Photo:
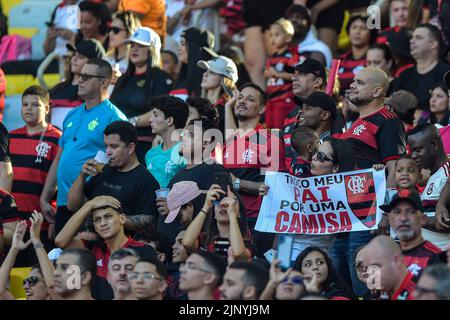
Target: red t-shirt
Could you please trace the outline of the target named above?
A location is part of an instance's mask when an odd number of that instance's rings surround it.
[[[393,295],[392,294],[391,300],[414,300],[413,295],[412,295],[415,289],[416,284],[414,283],[412,274],[408,272],[401,285]]]

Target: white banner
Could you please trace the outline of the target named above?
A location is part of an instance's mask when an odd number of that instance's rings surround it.
[[[376,230],[382,216],[382,210],[378,208],[385,200],[386,187],[385,170],[376,171],[371,169],[362,170],[307,178],[298,178],[287,173],[271,172],[266,173],[265,183],[270,187],[268,194],[264,197],[255,229],[262,232],[300,234],[333,234],[342,232]]]

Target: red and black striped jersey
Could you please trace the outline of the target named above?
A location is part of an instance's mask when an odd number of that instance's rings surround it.
[[[349,89],[351,83],[356,73],[363,69],[367,65],[366,55],[358,59],[355,59],[351,51],[350,51],[340,56],[341,61],[339,70],[338,75],[340,83],[340,95],[345,95],[345,90]]]
[[[18,213],[20,218],[28,220],[34,210],[40,211],[40,197],[50,168],[57,154],[59,148],[58,143],[61,136],[61,131],[49,124],[44,134],[40,133],[29,135],[26,126],[10,132],[10,151],[14,175],[12,193],[18,205]],[[45,222],[42,229],[46,228],[47,224]]]
[[[278,130],[266,129],[260,124],[245,135],[241,136],[237,132],[226,140],[223,150],[223,166],[231,173],[238,178],[256,182],[264,182],[265,170],[282,172],[286,171],[284,155],[284,149],[281,140],[277,134]],[[245,204],[248,217],[253,218],[257,217],[262,202],[262,198],[251,194],[241,194],[243,200]]]
[[[246,24],[243,18],[242,12],[243,4],[244,0],[223,0],[223,6],[219,12],[220,16],[224,18],[227,28],[227,32],[229,35],[233,35],[240,32],[240,31],[245,29]]]
[[[414,280],[418,280],[423,270],[429,265],[442,262],[439,255],[442,251],[440,248],[428,241],[424,241],[422,244],[414,248],[408,250],[402,251],[404,257],[403,261],[407,268],[409,272],[413,274]]]
[[[0,189],[0,234],[3,234],[3,224],[6,223],[13,222],[19,220],[19,218],[17,214],[17,206],[15,201],[12,195],[7,191],[1,188]]]
[[[403,281],[401,285],[393,295],[392,294],[391,300],[414,300],[413,295],[413,293],[415,289],[416,284],[413,280],[413,276],[412,274],[408,272]]]
[[[266,70],[272,67],[278,72],[294,73],[294,67],[298,64],[300,60],[300,56],[297,52],[296,48],[291,48],[280,54],[277,53],[273,55],[266,60]],[[284,79],[271,77],[272,78],[267,79],[267,83],[266,92],[268,100],[285,100],[290,98],[292,102],[294,96],[292,90],[292,81]]]
[[[311,162],[303,159],[304,158],[298,157],[294,159],[293,159],[289,167],[288,166],[289,173],[296,176],[296,177],[303,178],[310,177],[311,175]]]
[[[389,44],[388,39],[388,35],[392,33],[397,33],[400,31],[400,27],[396,26],[394,27],[389,27],[382,30],[381,31],[377,37],[376,40],[377,43],[380,43]]]
[[[348,141],[352,148],[358,168],[361,169],[371,168],[374,164],[381,163],[387,163],[388,161],[397,159],[406,152],[406,141],[404,128],[402,122],[398,119],[396,115],[390,112],[385,106],[376,112],[363,118],[358,118],[345,133],[332,135],[334,138],[343,139]]]

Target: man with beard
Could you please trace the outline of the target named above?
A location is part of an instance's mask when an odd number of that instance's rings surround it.
[[[332,59],[332,53],[328,46],[323,42],[317,39],[314,33],[311,29],[312,21],[310,16],[306,7],[298,4],[292,4],[287,10],[285,16],[294,26],[295,33],[293,39],[293,44],[297,45],[301,60],[310,58],[316,60],[327,67],[331,67]]]
[[[55,239],[55,244],[61,248],[86,248],[90,249],[96,258],[97,266],[97,271],[93,288],[93,294],[96,299],[109,300],[113,299],[113,291],[107,280],[109,259],[112,253],[121,248],[132,248],[142,257],[156,257],[154,249],[150,246],[126,236],[124,229],[124,225],[126,222],[126,217],[121,208],[117,199],[109,196],[99,196],[89,201],[69,219],[67,223]],[[87,241],[78,239],[76,235],[81,226],[89,216],[92,216],[93,224],[98,237],[104,241],[97,240]]]
[[[375,68],[365,68],[358,72],[346,93],[349,102],[359,113],[359,117],[345,133],[335,135],[336,138],[345,139],[350,143],[354,152],[358,168],[362,169],[371,168],[374,164],[385,163],[388,169],[388,178],[387,182],[388,186],[395,187],[394,174],[395,160],[405,153],[406,149],[405,134],[404,128],[401,121],[383,105],[389,85],[389,81],[387,76],[382,70]]]
[[[265,287],[268,280],[268,271],[264,269],[264,267],[254,262],[233,262],[228,268],[224,276],[223,282],[219,289],[222,300],[258,300]]]
[[[450,159],[446,153],[438,130],[433,124],[424,124],[416,127],[409,133],[408,142],[411,152],[412,159],[415,160],[419,169],[426,169],[430,170],[430,175],[425,188],[421,196],[427,218],[426,224],[422,230],[424,238],[443,250],[446,248],[450,226],[445,223],[441,214],[443,210],[440,210],[440,214],[435,214],[438,209],[437,203],[440,198],[445,198],[445,193],[443,189],[449,177],[450,163]],[[448,205],[448,202],[441,202],[444,207]],[[440,228],[435,228],[436,225],[444,225]]]
[[[400,241],[400,245],[404,258],[403,262],[411,273],[417,278],[428,265],[441,262],[439,255],[442,251],[430,242],[423,239],[421,228],[426,223],[426,218],[420,197],[416,192],[411,192],[405,189],[400,191],[394,197],[389,205],[379,206],[383,211],[388,212],[388,216],[389,224],[396,233]]]
[[[134,300],[135,297],[131,290],[131,285],[129,279],[129,275],[133,270],[139,257],[139,255],[132,249],[126,248],[122,248],[112,253],[108,266],[108,274],[107,279],[112,288],[114,295],[114,300]]]
[[[345,133],[335,135],[334,137],[346,140],[352,148],[358,169],[372,168],[374,164],[385,163],[388,170],[387,187],[395,187],[395,160],[405,153],[405,134],[402,122],[383,105],[389,83],[388,77],[381,69],[371,68],[365,68],[357,73],[346,94],[349,102],[359,113],[359,117]],[[345,281],[351,282],[356,295],[363,296],[367,289],[358,281],[354,263],[354,253],[356,249],[367,244],[373,237],[369,231],[359,231],[339,234],[331,251],[333,262],[339,274],[348,275]]]

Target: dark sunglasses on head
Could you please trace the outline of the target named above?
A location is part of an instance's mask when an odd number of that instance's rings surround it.
[[[23,280],[23,286],[24,286],[28,284],[30,286],[34,286],[39,280],[39,278],[35,276],[30,276],[32,277],[29,277]]]
[[[283,283],[287,283],[289,281],[293,283],[293,284],[297,284],[298,285],[303,284],[303,278],[300,276],[294,276],[290,278],[289,277],[285,277],[283,280]]]
[[[108,31],[111,32],[113,32],[113,34],[117,34],[121,32],[121,31],[125,31],[127,29],[116,27],[109,27]]]
[[[325,153],[321,151],[318,151],[316,154],[317,160],[322,163],[326,161],[333,162],[334,162],[334,160],[328,157],[327,157]]]

